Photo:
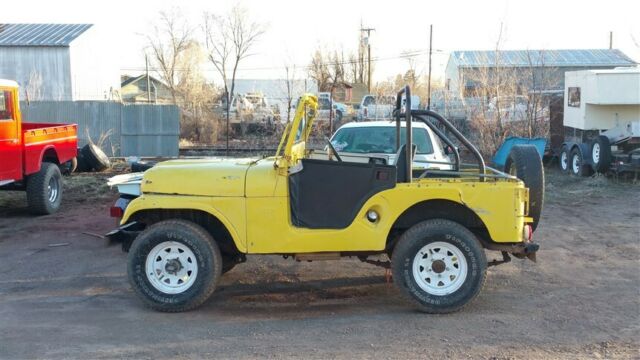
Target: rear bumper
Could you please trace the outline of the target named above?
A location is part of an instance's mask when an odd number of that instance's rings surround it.
[[[486,248],[490,250],[502,251],[513,255],[519,258],[527,258],[535,262],[536,260],[536,254],[540,248],[539,244],[532,242],[520,242],[522,243],[506,244],[498,244],[494,243],[490,244],[486,244]]]

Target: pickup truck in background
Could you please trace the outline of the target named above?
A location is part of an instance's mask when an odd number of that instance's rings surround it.
[[[395,107],[395,96],[387,96],[365,95],[361,101],[360,105],[358,108],[357,121],[384,120],[391,120],[393,117],[393,111]],[[414,95],[415,96],[411,96],[411,110],[419,110],[420,98]],[[406,101],[403,95],[402,102],[403,109]]]
[[[18,93],[18,83],[8,80],[0,80],[0,190],[26,190],[28,203],[31,211],[37,214],[50,214],[56,212],[61,204],[63,188],[62,174],[60,168],[73,161],[77,154],[77,125],[73,124],[31,123],[22,123]]]

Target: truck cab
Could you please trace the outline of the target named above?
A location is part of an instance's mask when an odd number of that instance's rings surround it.
[[[56,124],[22,123],[19,101],[18,85],[15,81],[5,80],[0,80],[0,190],[27,190],[27,199],[32,212],[39,214],[51,214],[59,209],[62,198],[62,177],[59,167],[73,160],[77,153],[77,126],[73,124]]]

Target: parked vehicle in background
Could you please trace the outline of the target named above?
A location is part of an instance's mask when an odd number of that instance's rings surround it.
[[[362,100],[358,109],[357,121],[386,120],[392,119],[392,114],[395,107],[395,96],[387,96],[365,95]],[[420,108],[420,98],[415,95],[411,97],[411,110],[417,110]],[[405,104],[405,98],[403,95],[402,100],[403,109]]]
[[[372,121],[370,122],[351,122],[340,127],[332,136],[331,143],[344,161],[368,162],[370,158],[382,159],[384,164],[394,165],[397,157],[396,151],[397,147],[396,140],[396,121]],[[412,124],[413,144],[417,145],[412,167],[416,169],[433,169],[450,170],[452,159],[447,156],[439,138],[422,122],[416,122]],[[406,144],[406,131],[400,131],[400,145]],[[405,123],[401,123],[402,130],[406,127]]]
[[[561,149],[555,149],[559,156],[559,162],[562,170],[577,176],[587,176],[594,172],[605,173],[612,170],[617,173],[631,171],[636,173],[640,171],[640,67],[633,68],[619,68],[611,70],[590,70],[570,72],[565,73],[564,113],[564,140]]]
[[[318,113],[316,119],[319,120],[329,120],[329,109],[331,106],[333,113],[333,119],[339,124],[348,112],[347,106],[345,104],[332,100],[331,94],[328,92],[319,92],[318,95]]]
[[[528,100],[526,96],[516,95],[517,96],[495,97],[492,98],[488,105],[489,118],[495,118],[497,112],[499,111],[500,117],[503,121],[523,121],[527,119]]]
[[[240,93],[232,98],[231,102],[231,106],[229,110],[229,120],[231,124],[235,124],[240,123],[244,121],[249,121],[249,114],[251,114],[253,110],[253,104]],[[222,96],[219,103],[214,107],[214,110],[219,116],[226,117],[227,105],[226,97]]]
[[[265,123],[273,123],[275,116],[273,109],[269,104],[268,99],[261,93],[247,93],[244,97],[252,106],[250,110],[251,118],[252,122]]]
[[[73,124],[33,123],[23,123],[19,106],[18,86],[16,82],[8,80],[0,80],[0,190],[25,190],[27,194],[27,200],[31,211],[37,214],[51,214],[57,211],[61,205],[63,190],[63,181],[60,167],[72,167],[71,162],[75,160],[77,153],[77,126]]]

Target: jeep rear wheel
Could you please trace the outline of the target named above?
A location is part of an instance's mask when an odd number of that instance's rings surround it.
[[[214,291],[222,271],[222,258],[218,247],[211,235],[201,227],[193,223],[182,220],[169,220],[160,222],[149,227],[136,238],[131,247],[128,259],[128,272],[129,282],[138,296],[150,307],[156,310],[168,312],[176,312],[190,310],[204,303]]]
[[[401,237],[392,254],[392,267],[394,281],[404,295],[417,304],[421,311],[429,313],[448,313],[460,310],[478,295],[485,282],[487,262],[483,249],[474,234],[460,224],[447,220],[435,219],[421,222],[407,230]]]

